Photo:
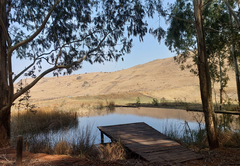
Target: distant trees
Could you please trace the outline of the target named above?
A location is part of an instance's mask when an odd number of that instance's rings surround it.
[[[55,75],[64,74],[69,74],[76,70],[80,69],[83,61],[94,63],[101,63],[105,61],[117,60],[127,53],[130,53],[132,46],[132,36],[138,36],[140,41],[143,41],[143,37],[147,32],[147,24],[144,20],[144,16],[153,16],[153,2],[148,0],[144,3],[138,0],[134,1],[126,0],[105,0],[101,1],[95,0],[42,0],[38,1],[34,0],[23,0],[19,1],[9,0],[0,0],[0,64],[0,148],[9,145],[10,135],[10,125],[11,107],[14,101],[20,96],[35,85],[42,77],[51,72]],[[32,82],[15,93],[13,83],[23,75],[29,76],[35,78]],[[12,59],[15,58],[26,59],[32,61],[19,73],[13,73],[12,66],[18,64],[13,64]],[[51,67],[47,69],[43,68],[43,64],[49,64]]]

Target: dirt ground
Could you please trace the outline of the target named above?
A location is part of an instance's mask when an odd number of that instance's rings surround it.
[[[223,148],[209,151],[208,150],[199,152],[203,158],[199,160],[188,161],[183,163],[168,162],[164,163],[149,163],[140,159],[132,159],[113,161],[91,160],[86,159],[82,159],[65,155],[50,155],[41,153],[35,154],[28,152],[23,152],[23,165],[32,166],[57,166],[88,165],[105,166],[109,165],[113,166],[128,165],[142,166],[149,165],[170,165],[168,166],[174,165],[181,166],[185,165],[192,166],[198,165],[200,166],[205,165],[209,166],[222,165],[240,165],[240,148]],[[16,155],[16,150],[9,148],[0,149],[0,165],[5,166],[10,166],[15,165]]]

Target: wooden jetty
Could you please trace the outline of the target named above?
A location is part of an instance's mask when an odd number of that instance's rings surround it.
[[[104,143],[104,135],[110,138],[112,142],[121,140],[120,141],[124,146],[133,152],[139,154],[141,157],[150,162],[156,162],[160,163],[167,162],[176,162],[178,163],[186,161],[198,159],[202,158],[202,156],[184,147],[179,144],[150,126],[143,122],[133,123],[116,125],[108,126],[97,126],[101,133],[101,143]]]

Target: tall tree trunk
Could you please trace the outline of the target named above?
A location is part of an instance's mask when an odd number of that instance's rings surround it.
[[[205,124],[207,132],[208,139],[209,145],[211,149],[217,148],[219,147],[219,143],[216,130],[215,116],[213,104],[212,99],[212,94],[211,83],[208,64],[206,50],[205,41],[205,37],[203,29],[202,12],[203,0],[193,0],[195,19],[196,29],[197,35],[198,55],[198,69],[199,73],[200,87],[202,103],[205,119]]]
[[[10,109],[4,110],[3,112],[2,108],[7,105],[8,99],[8,86],[7,67],[7,56],[6,39],[3,32],[1,26],[0,28],[0,148],[3,147],[5,147],[9,145],[10,137]],[[5,0],[0,0],[0,19],[2,19],[6,26],[7,27],[6,7],[6,3]]]
[[[222,98],[223,94],[223,87],[222,72],[222,65],[221,61],[222,61],[221,57],[221,53],[218,53],[219,60],[219,64],[220,76],[220,111],[222,109],[223,97]]]
[[[236,83],[237,89],[238,101],[239,107],[240,105],[240,87],[239,72],[239,68],[236,57],[235,52],[235,46],[233,34],[233,28],[232,15],[230,11],[229,12],[229,17],[231,29],[232,37],[232,56],[234,64],[235,72]]]

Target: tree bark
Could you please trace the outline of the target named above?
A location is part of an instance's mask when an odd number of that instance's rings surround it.
[[[202,103],[205,119],[205,123],[209,145],[211,149],[217,148],[219,147],[219,143],[216,130],[215,116],[212,99],[212,92],[211,83],[208,64],[207,56],[206,52],[205,37],[203,29],[202,12],[203,0],[193,0],[194,10],[196,29],[197,35],[198,55],[198,67],[199,75],[200,87]]]
[[[1,26],[0,29],[0,148],[8,146],[10,141],[10,108],[6,110],[3,111],[2,108],[7,105],[8,101],[8,90],[7,63],[7,54],[6,39]],[[7,27],[6,5],[6,4],[5,0],[0,0],[0,19],[2,19],[6,27]]]

